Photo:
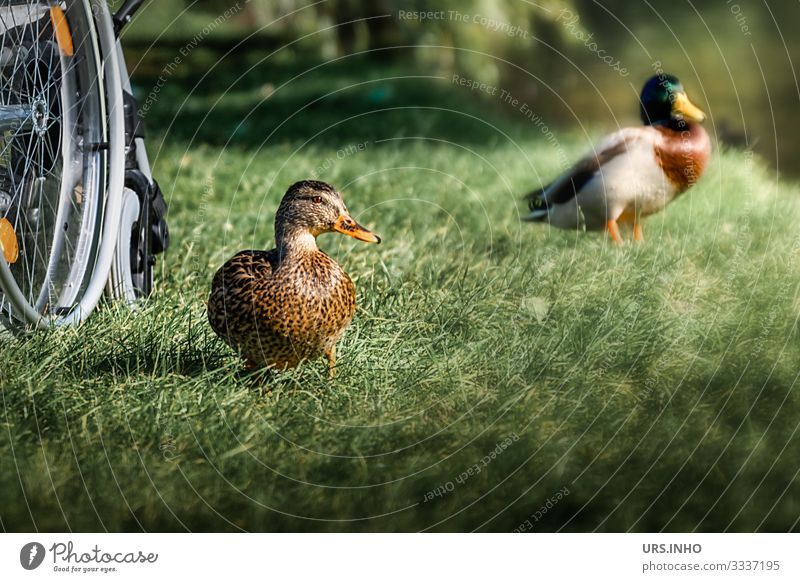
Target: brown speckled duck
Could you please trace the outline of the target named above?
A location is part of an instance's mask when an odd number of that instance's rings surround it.
[[[326,355],[331,376],[335,376],[336,344],[354,315],[356,294],[352,280],[337,263],[317,247],[316,237],[323,233],[335,231],[366,242],[379,243],[381,238],[360,225],[350,217],[339,192],[326,183],[318,181],[301,181],[291,186],[284,196],[276,214],[275,227],[276,248],[268,251],[252,250],[239,252],[221,267],[214,277],[208,303],[208,319],[213,330],[227,343],[242,354],[250,368],[267,367],[280,370],[297,366],[302,361]]]
[[[629,223],[633,228],[633,239],[643,240],[641,219],[660,210],[692,186],[703,173],[711,153],[711,143],[707,133],[700,124],[705,118],[704,113],[689,100],[679,80],[672,75],[660,74],[650,78],[644,86],[640,99],[640,112],[644,126],[625,128],[604,138],[595,149],[549,185],[529,195],[530,213],[523,218],[528,221],[547,222],[559,228],[597,230],[606,229],[615,243],[623,243],[618,224]]]

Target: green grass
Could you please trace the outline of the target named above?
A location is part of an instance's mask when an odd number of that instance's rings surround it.
[[[559,231],[519,222],[520,195],[559,171],[559,152],[530,123],[506,113],[492,114],[493,126],[458,112],[490,115],[443,81],[413,80],[379,83],[391,89],[378,108],[365,88],[345,90],[335,106],[313,106],[261,144],[292,108],[325,95],[317,77],[295,81],[271,104],[258,105],[259,83],[238,87],[203,121],[217,89],[194,95],[179,113],[180,101],[165,99],[147,122],[163,136],[150,142],[158,176],[170,199],[173,247],[160,265],[157,293],[139,312],[107,305],[83,326],[2,344],[0,442],[0,524],[4,530],[322,530],[326,531],[469,530],[511,531],[530,518],[534,531],[719,530],[797,530],[800,511],[798,409],[800,245],[798,241],[798,191],[737,151],[717,151],[702,183],[645,226],[646,243],[616,248],[602,235]],[[309,175],[328,158],[337,160],[318,175],[343,189],[351,212],[385,239],[378,247],[327,234],[320,242],[352,275],[358,289],[358,313],[339,347],[339,377],[328,381],[324,361],[311,362],[276,379],[243,376],[241,360],[214,336],[205,320],[205,300],[213,271],[237,249],[271,247],[273,213],[286,186]],[[330,120],[381,108],[439,104],[458,110],[394,110],[369,114],[329,129]],[[572,159],[588,147],[587,135],[557,133],[563,150]],[[336,159],[336,149],[367,141],[364,151]],[[532,516],[565,486],[569,492],[534,520]],[[238,129],[239,108],[253,112],[244,134]],[[174,131],[162,134],[177,112]],[[343,87],[351,80],[336,70]]]

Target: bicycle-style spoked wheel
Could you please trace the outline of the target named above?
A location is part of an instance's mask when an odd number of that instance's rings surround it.
[[[106,93],[102,83],[100,50],[91,7],[88,1],[58,2],[25,2],[0,0],[0,209],[0,240],[8,269],[3,275],[2,320],[12,327],[46,323],[66,318],[80,301],[92,275],[98,252],[104,200],[107,185],[108,141]]]

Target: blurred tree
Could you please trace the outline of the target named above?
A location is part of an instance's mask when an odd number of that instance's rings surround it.
[[[416,46],[412,51],[419,63],[443,72],[456,71],[493,83],[516,78],[520,72],[502,63],[508,60],[526,68],[541,68],[543,47],[539,40],[541,34],[549,42],[574,42],[563,26],[553,25],[562,9],[576,10],[574,0],[539,0],[536,4],[522,0],[409,0],[400,3],[389,0],[329,0],[319,3],[312,0],[251,0],[245,4],[231,0],[150,0],[140,18],[149,24],[137,27],[137,34],[153,34],[163,23],[175,21],[170,32],[176,35],[201,28],[241,3],[239,11],[209,35],[209,39],[222,37],[233,39],[252,34],[279,39],[309,37],[307,41],[293,45],[293,51],[315,52],[322,58],[396,46]],[[406,12],[434,12],[441,15],[436,19],[399,18],[399,10]],[[385,59],[402,55],[407,59],[408,51],[383,51],[380,57]]]

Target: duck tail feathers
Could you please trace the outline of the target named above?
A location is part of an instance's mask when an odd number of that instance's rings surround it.
[[[545,189],[540,189],[531,192],[524,197],[527,203],[530,212],[522,217],[522,221],[537,222],[546,221],[549,214],[549,209],[545,195]]]

